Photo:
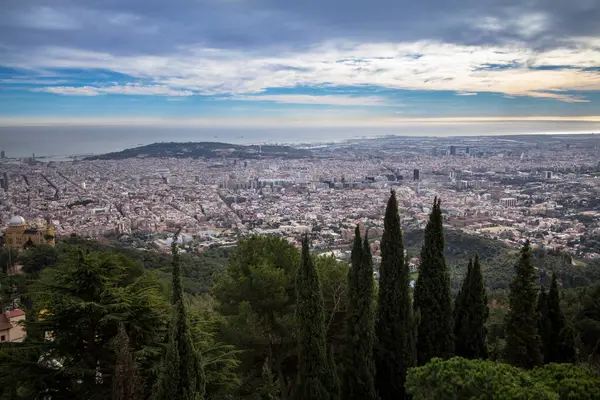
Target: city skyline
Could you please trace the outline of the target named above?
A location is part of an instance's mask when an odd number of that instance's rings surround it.
[[[148,126],[155,125],[271,127],[279,125],[389,127],[411,124],[417,127],[435,124],[443,131],[454,124],[481,123],[483,132],[498,123],[517,123],[511,133],[531,133],[533,122],[561,121],[561,132],[592,132],[600,129],[600,26],[600,7],[593,0],[571,3],[535,1],[517,5],[497,1],[418,4],[380,0],[369,4],[307,1],[291,4],[271,1],[229,0],[180,1],[167,3],[152,1],[69,2],[65,1],[8,2],[0,21],[0,120],[1,126],[60,125]]]

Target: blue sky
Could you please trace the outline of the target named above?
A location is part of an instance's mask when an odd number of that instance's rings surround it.
[[[600,129],[600,4],[595,0],[504,0],[409,1],[401,0],[309,0],[295,1],[267,0],[29,0],[4,0],[0,20],[0,126],[59,124],[105,125],[186,124],[275,126],[293,122],[297,125],[377,126],[408,123],[536,120],[587,123],[590,129]]]

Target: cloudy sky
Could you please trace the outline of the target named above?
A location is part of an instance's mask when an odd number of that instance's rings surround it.
[[[369,0],[33,0],[2,0],[0,19],[0,125],[57,124],[164,124],[271,125],[294,123],[362,126],[406,123],[462,123],[488,121],[554,121],[599,124],[600,115],[600,4],[597,0]]]

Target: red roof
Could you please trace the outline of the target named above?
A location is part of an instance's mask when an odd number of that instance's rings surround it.
[[[15,309],[11,311],[7,311],[6,314],[9,319],[11,318],[23,316],[25,315],[25,312],[20,309]]]

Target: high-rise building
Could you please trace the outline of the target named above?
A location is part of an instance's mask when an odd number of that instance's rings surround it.
[[[545,171],[545,173],[544,174],[546,179],[552,179],[553,174],[552,171]]]
[[[413,172],[413,180],[415,181],[419,181],[420,178],[420,174],[419,169],[414,169]]]
[[[1,151],[0,152],[0,159],[2,159],[6,158],[5,151],[3,150]]]
[[[431,155],[434,157],[436,157],[438,155],[437,152],[437,148],[435,147],[433,147],[431,151]]]
[[[456,155],[456,146],[452,145],[451,147],[450,145],[450,155]]]
[[[4,172],[3,177],[3,186],[2,186],[5,191],[8,191],[9,185],[9,177],[7,172]]]

